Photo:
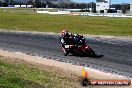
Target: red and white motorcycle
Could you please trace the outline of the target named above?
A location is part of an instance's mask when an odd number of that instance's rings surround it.
[[[95,57],[96,56],[95,52],[91,49],[89,45],[87,45],[84,41],[83,43],[82,38],[78,38],[74,37],[73,38],[74,43],[69,44],[63,43],[65,42],[63,38],[60,38],[60,40],[62,47],[63,52],[66,57],[69,53],[70,53],[74,55],[79,55],[86,56]]]

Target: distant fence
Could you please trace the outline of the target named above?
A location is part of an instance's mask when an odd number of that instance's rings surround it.
[[[59,15],[63,14],[61,15],[66,14],[70,14],[70,11],[61,11],[55,12],[43,11],[37,11],[37,13],[41,13],[48,14],[58,15],[61,14]]]
[[[37,13],[50,14],[58,15],[62,14],[73,15],[88,16],[96,16],[105,17],[103,16],[108,17],[114,17],[118,18],[116,17],[121,18],[132,18],[132,14],[128,14],[114,13],[103,13],[105,14],[99,13],[93,13],[87,12],[89,13],[85,12],[78,12],[77,14],[77,12],[63,11],[54,12],[46,11],[42,11],[38,10]]]
[[[100,14],[94,13],[96,14],[90,13],[82,13],[79,15],[84,16],[99,16],[104,17],[102,16],[111,17],[117,17],[124,18],[122,17],[127,18],[132,18],[132,15],[128,14],[130,15],[122,14],[117,14],[119,13],[113,14],[107,14],[109,13],[104,14]]]

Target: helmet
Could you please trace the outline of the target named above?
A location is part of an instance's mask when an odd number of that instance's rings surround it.
[[[65,37],[65,38],[70,36],[69,32],[67,30],[63,30],[62,32],[62,36]]]

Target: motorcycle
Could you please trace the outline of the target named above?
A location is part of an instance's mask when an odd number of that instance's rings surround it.
[[[76,55],[87,56],[94,57],[97,55],[95,53],[90,46],[86,44],[84,38],[81,37],[80,39],[77,35],[77,37],[73,37],[73,39],[74,43],[68,44],[64,43],[64,39],[62,38],[60,38],[60,40],[62,47],[62,51],[63,49],[64,56],[66,56],[71,53],[71,54]]]

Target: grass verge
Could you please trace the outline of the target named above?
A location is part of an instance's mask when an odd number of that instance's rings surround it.
[[[33,9],[6,9],[6,10],[4,13],[2,9],[0,9],[0,29],[14,30],[19,31],[17,30],[24,31],[33,31],[50,32],[61,32],[61,30],[65,28],[66,29],[70,30],[72,32],[86,34],[104,35],[124,36],[132,36],[132,19],[130,18],[117,18],[101,17],[97,17],[81,16],[77,16],[59,15],[52,15],[36,14],[36,12],[33,12]]]
[[[2,87],[3,88],[79,88],[79,83],[66,75],[67,74],[60,75],[58,74],[59,70],[58,70],[55,72],[51,71],[51,68],[47,69],[48,67],[43,66],[39,67],[35,65],[27,64],[25,62],[16,60],[16,59],[13,61],[8,59],[4,57],[1,57],[0,55],[0,88]],[[62,74],[61,71],[60,73]]]

